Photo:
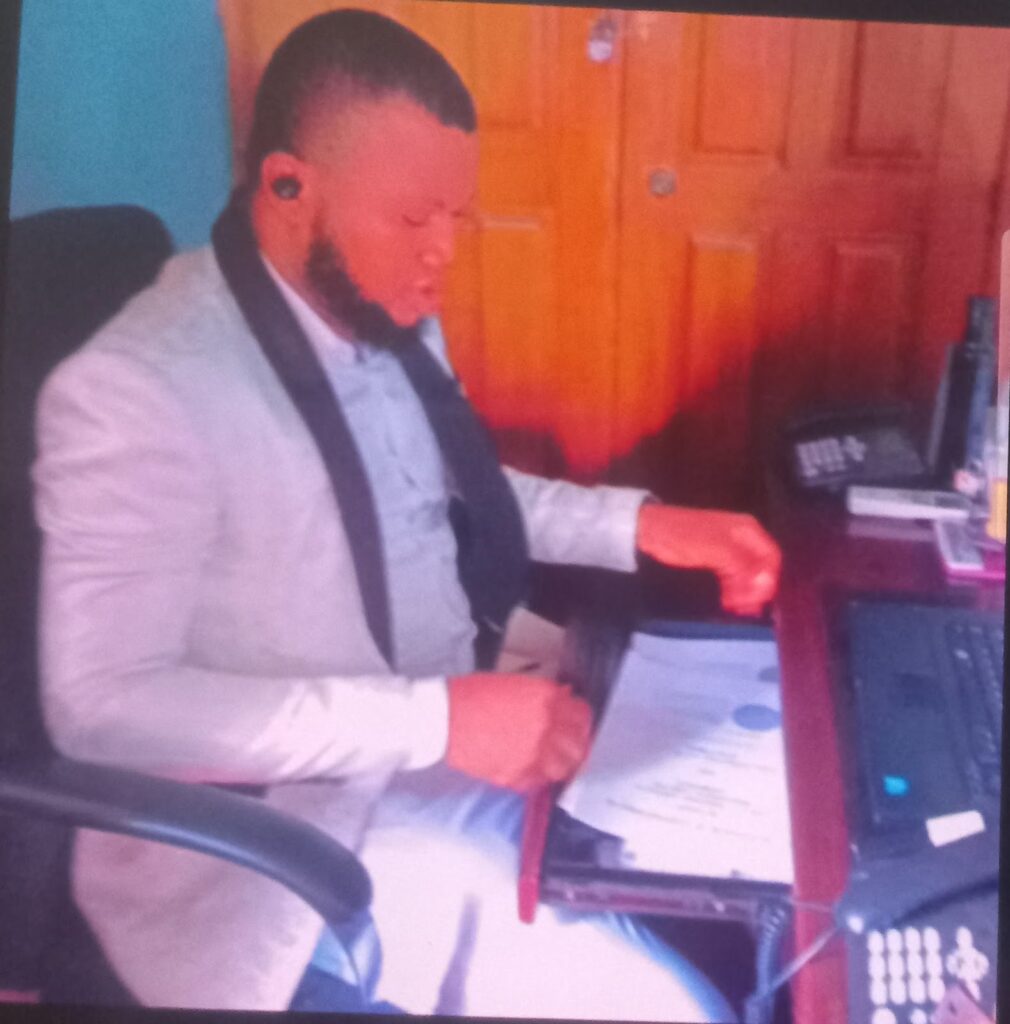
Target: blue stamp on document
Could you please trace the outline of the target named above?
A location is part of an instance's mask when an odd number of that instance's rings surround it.
[[[734,709],[732,716],[735,723],[742,728],[752,731],[767,731],[781,727],[781,713],[775,709],[761,704],[744,704]]]

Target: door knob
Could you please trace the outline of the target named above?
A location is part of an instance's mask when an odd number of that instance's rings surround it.
[[[673,194],[677,188],[677,180],[675,172],[668,168],[655,168],[649,175],[648,182],[649,189],[652,195],[662,198]]]

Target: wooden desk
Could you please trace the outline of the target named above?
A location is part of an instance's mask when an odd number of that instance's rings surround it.
[[[872,591],[954,596],[977,607],[1002,608],[1004,584],[952,585],[947,582],[937,559],[928,529],[916,524],[850,519],[837,506],[800,504],[778,495],[772,500],[769,523],[785,554],[782,581],[775,614],[783,676],[783,705],[793,831],[797,899],[831,904],[842,894],[847,877],[849,849],[843,801],[841,765],[834,710],[826,600],[833,591]],[[795,978],[792,993],[795,1024],[847,1024],[845,948],[840,937]],[[802,950],[824,930],[830,919],[823,913],[800,911],[796,922],[796,948]],[[867,536],[873,529],[884,535]]]

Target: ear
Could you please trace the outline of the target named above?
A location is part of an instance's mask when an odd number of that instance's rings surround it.
[[[304,217],[306,211],[311,209],[317,192],[316,175],[314,169],[294,155],[284,151],[274,151],[267,155],[261,163],[258,193],[274,212],[286,218]]]

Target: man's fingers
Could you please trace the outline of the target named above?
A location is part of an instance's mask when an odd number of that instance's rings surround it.
[[[591,716],[588,706],[576,699],[571,699],[565,704],[556,708],[554,719],[545,731],[539,747],[533,772],[545,781],[555,782],[569,778],[585,758],[589,749],[591,733]]]
[[[571,693],[571,687],[561,686],[549,679],[522,675],[509,677],[510,685],[502,685],[503,676],[484,672],[449,679],[450,731],[446,760],[454,768],[497,785],[523,791],[546,782],[559,781],[570,776],[587,752],[592,729],[592,716],[589,706]]]
[[[741,600],[758,601],[766,602],[772,598],[776,592],[778,581],[778,575],[766,570],[759,570],[748,574],[733,574],[724,578],[723,583],[726,590]]]
[[[577,730],[578,732],[588,734],[592,727],[592,713],[588,704],[579,698],[569,697],[554,702],[552,719],[556,725]]]
[[[584,750],[559,742],[547,748],[542,754],[536,767],[546,780],[552,782],[558,782],[568,779],[573,774],[584,756]]]
[[[720,576],[724,607],[741,615],[759,615],[766,604],[773,598],[777,588],[781,561],[781,554],[777,546],[754,519],[746,517],[730,532],[733,544],[729,568]]]
[[[735,604],[758,605],[765,605],[774,597],[775,591],[774,586],[766,586],[758,585],[752,581],[730,581],[723,586],[724,602]]]
[[[512,774],[492,780],[496,785],[522,793],[528,793],[542,786],[547,782],[538,771],[528,769],[522,772]]]
[[[766,602],[741,603],[728,601],[724,603],[725,609],[732,614],[743,617],[759,617],[765,608]]]
[[[764,581],[753,578],[748,579],[740,576],[722,577],[721,583],[722,603],[726,609],[737,614],[746,615],[759,615],[763,609],[774,596],[775,590],[775,579]]]
[[[545,740],[542,748],[546,751],[564,756],[573,764],[578,764],[584,759],[589,747],[589,732],[578,728],[565,729],[560,728],[552,731]]]
[[[765,560],[777,561],[779,557],[779,549],[777,544],[755,519],[749,516],[744,516],[736,525],[731,533],[732,539],[741,545],[748,548],[755,556]]]
[[[751,574],[767,573],[773,582],[777,578],[781,562],[781,553],[776,543],[755,520],[747,517],[732,530],[730,535],[734,545],[735,560],[741,570],[747,569]]]
[[[521,792],[528,792],[547,784],[565,781],[573,774],[576,764],[564,755],[552,752],[544,752],[535,764],[513,775],[495,780],[498,785]]]

